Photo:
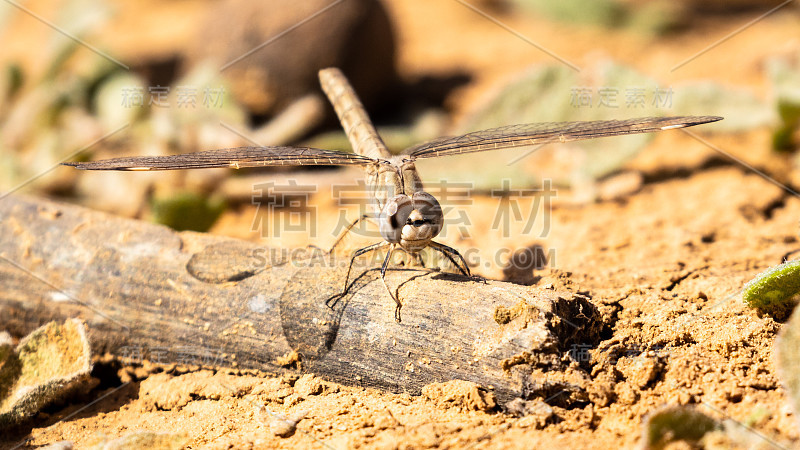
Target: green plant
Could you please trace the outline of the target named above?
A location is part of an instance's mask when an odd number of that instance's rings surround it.
[[[788,311],[794,305],[797,294],[800,293],[800,260],[787,262],[771,268],[757,276],[745,285],[743,292],[743,299],[750,307],[760,309],[775,314]]]

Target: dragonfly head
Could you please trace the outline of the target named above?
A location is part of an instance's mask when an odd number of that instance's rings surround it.
[[[430,241],[441,232],[443,224],[443,214],[439,202],[431,195],[425,192],[419,191],[410,196],[403,194],[394,197],[388,201],[382,212],[379,220],[381,234],[386,241],[393,243],[399,243],[409,251],[418,251],[427,246]]]

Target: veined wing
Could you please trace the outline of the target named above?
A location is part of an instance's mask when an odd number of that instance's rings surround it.
[[[63,164],[86,170],[125,170],[132,171],[193,169],[200,168],[236,168],[274,166],[317,165],[366,165],[383,161],[354,154],[337,151],[311,148],[283,147],[257,147],[253,146],[205,151],[175,155],[163,156],[122,157],[92,162],[69,162]]]
[[[445,137],[426,142],[407,149],[402,153],[414,159],[453,155],[516,147],[573,141],[604,137],[651,132],[692,126],[721,120],[723,117],[711,116],[678,116],[674,117],[652,117],[624,120],[561,122],[540,123],[513,125],[479,131],[455,137]]]

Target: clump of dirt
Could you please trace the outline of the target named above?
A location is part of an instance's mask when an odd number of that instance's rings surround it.
[[[496,406],[496,402],[493,395],[484,388],[471,382],[462,380],[454,380],[442,383],[432,383],[426,386],[422,390],[422,395],[435,403],[439,408],[455,408],[461,411],[481,411],[488,412],[493,410]]]

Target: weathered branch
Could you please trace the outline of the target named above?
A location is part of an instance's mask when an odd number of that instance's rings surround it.
[[[520,396],[541,395],[547,384],[536,377],[547,370],[549,382],[566,366],[562,357],[572,344],[594,341],[598,330],[598,311],[584,298],[571,293],[491,281],[487,283],[454,275],[395,269],[386,274],[389,286],[396,287],[404,303],[402,324],[393,321],[394,304],[374,270],[366,271],[348,295],[329,309],[324,301],[341,290],[346,262],[298,252],[293,259],[251,243],[196,233],[178,233],[164,227],[115,217],[78,207],[32,198],[10,196],[0,200],[0,328],[21,336],[50,320],[77,316],[87,322],[95,351],[167,362],[249,368],[271,371],[300,370],[339,382],[418,394],[425,384],[459,378],[493,386],[501,402]],[[296,350],[300,363],[285,357]]]

